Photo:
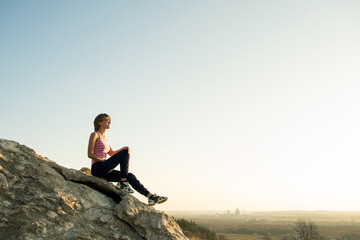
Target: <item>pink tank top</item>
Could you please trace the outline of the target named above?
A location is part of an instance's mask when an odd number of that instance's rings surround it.
[[[107,156],[107,154],[110,150],[110,146],[108,142],[102,135],[97,132],[95,132],[99,137],[99,138],[95,143],[94,150],[94,154],[99,158],[106,158]],[[92,164],[96,163],[94,162],[96,161],[92,160]]]

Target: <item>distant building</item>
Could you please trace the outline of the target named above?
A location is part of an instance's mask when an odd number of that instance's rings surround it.
[[[237,207],[235,211],[235,216],[240,216],[241,214],[240,215],[240,211]]]

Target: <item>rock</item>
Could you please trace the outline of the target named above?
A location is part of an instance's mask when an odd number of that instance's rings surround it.
[[[48,159],[36,154],[34,150],[16,142],[0,139],[0,239],[124,239],[136,240],[141,239],[175,239],[187,239],[180,228],[172,218],[139,201],[135,197],[126,194],[115,188],[113,184],[103,179],[91,176],[90,169],[84,168],[79,171],[63,167]]]
[[[6,176],[4,174],[0,173],[0,187],[4,188],[8,188],[8,184]]]
[[[157,240],[174,239],[184,239],[183,232],[173,218],[168,217],[165,213],[157,211],[152,207],[147,206],[135,198],[129,195],[123,197],[123,200],[117,205],[115,209],[115,213],[119,218],[124,220],[130,224],[139,234],[147,239]]]

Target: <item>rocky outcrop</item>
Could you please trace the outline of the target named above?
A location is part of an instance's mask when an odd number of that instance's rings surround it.
[[[0,139],[0,239],[114,239],[134,240],[141,239],[158,240],[175,239],[187,239],[181,229],[171,217],[141,202],[133,196],[125,194],[103,179],[91,176],[89,169],[74,170],[63,167],[48,159],[36,154],[33,150],[16,142]]]

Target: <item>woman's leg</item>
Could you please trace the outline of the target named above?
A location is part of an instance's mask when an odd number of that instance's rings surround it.
[[[113,170],[103,177],[105,179],[110,182],[119,182],[121,178],[121,172],[117,170]]]
[[[136,177],[134,174],[130,173],[128,173],[128,181],[133,188],[138,192],[144,196],[147,197],[149,197],[150,192],[146,189]]]
[[[120,178],[123,179],[127,179],[127,177],[129,169],[129,160],[130,156],[129,155],[128,150],[125,149],[117,153],[108,159],[102,162],[98,162],[93,164],[91,170],[92,175],[95,176],[103,178],[112,170],[117,166],[120,164]]]
[[[150,192],[146,189],[136,177],[134,174],[130,173],[128,173],[128,181],[131,186],[138,192],[146,197],[149,197]],[[114,170],[110,172],[105,176],[104,177],[107,181],[114,182],[120,181],[121,177],[121,172],[117,170]]]
[[[133,173],[128,173],[128,180],[132,187],[138,192],[144,196],[148,198],[148,202],[149,206],[153,206],[153,205],[162,203],[167,201],[168,198],[164,196],[159,196],[155,194],[151,194],[141,183],[136,177]],[[119,181],[121,172],[117,170],[113,170],[104,177],[109,181]]]

